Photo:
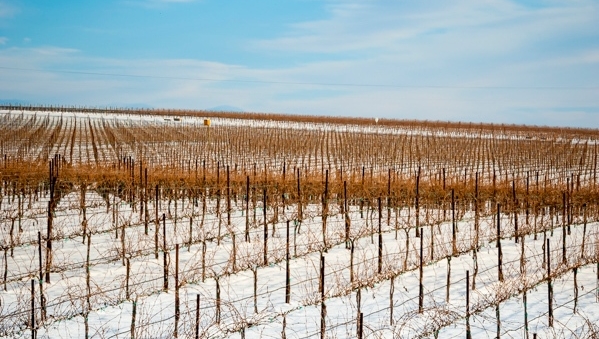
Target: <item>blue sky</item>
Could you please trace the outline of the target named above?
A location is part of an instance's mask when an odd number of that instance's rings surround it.
[[[180,0],[33,1],[0,0],[0,100],[19,100],[42,104],[100,106],[137,106],[203,109],[224,105],[238,107],[246,111],[304,114],[573,126],[599,128],[599,2],[595,0],[541,1],[474,0],[446,1],[258,0],[254,1]]]

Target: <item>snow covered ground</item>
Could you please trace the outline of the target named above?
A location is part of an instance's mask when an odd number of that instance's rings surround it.
[[[46,319],[42,321],[39,291],[39,264],[37,232],[45,232],[47,198],[40,196],[19,220],[14,216],[15,202],[3,197],[1,208],[6,290],[1,292],[0,333],[5,337],[31,338],[31,281],[35,281],[34,304],[39,337],[59,338],[84,337],[86,315],[91,338],[129,338],[133,326],[137,338],[168,338],[173,336],[175,320],[175,246],[179,243],[180,316],[177,333],[182,337],[194,337],[199,297],[199,336],[209,338],[280,338],[311,338],[320,336],[322,302],[319,286],[321,253],[325,263],[324,295],[326,338],[356,338],[358,314],[363,313],[363,332],[367,338],[464,337],[466,332],[466,271],[470,277],[470,329],[473,336],[491,338],[496,337],[498,304],[501,337],[525,338],[527,316],[529,335],[536,332],[539,338],[587,337],[599,320],[597,257],[599,250],[599,223],[575,224],[566,236],[566,255],[563,261],[561,224],[555,219],[553,231],[548,216],[535,218],[537,233],[528,235],[515,242],[513,224],[509,215],[502,215],[502,283],[498,279],[495,215],[480,216],[477,247],[474,214],[468,212],[457,222],[456,253],[453,249],[451,221],[441,220],[442,211],[428,211],[438,222],[422,227],[423,238],[415,237],[414,210],[402,209],[382,210],[380,239],[383,249],[379,271],[378,210],[366,211],[361,215],[358,206],[350,206],[351,237],[354,241],[353,257],[345,242],[345,219],[334,206],[327,219],[326,250],[323,243],[321,205],[304,206],[306,218],[301,224],[296,222],[296,205],[278,211],[279,222],[273,223],[274,209],[267,209],[268,248],[267,265],[263,263],[263,212],[261,204],[256,207],[256,222],[251,221],[250,243],[244,239],[246,217],[243,202],[234,203],[231,225],[227,225],[226,210],[216,211],[216,201],[208,200],[202,228],[202,202],[182,201],[161,204],[160,215],[165,214],[166,220],[161,219],[158,230],[159,248],[155,253],[156,225],[152,219],[146,236],[139,208],[111,196],[117,203],[109,208],[97,193],[89,190],[86,195],[86,216],[91,242],[89,246],[89,290],[86,281],[87,242],[83,244],[81,198],[76,192],[62,198],[55,215],[56,234],[51,281],[42,283],[46,301]],[[548,290],[545,239],[550,243],[554,318],[553,326],[548,326]],[[286,231],[287,219],[290,223],[290,303],[285,303]],[[164,289],[163,228],[166,233],[169,290]],[[421,238],[424,265],[422,270],[423,302],[419,313],[420,242]],[[18,222],[13,239],[14,254],[8,245],[10,220]],[[235,268],[232,259],[234,233],[235,237]],[[137,314],[132,322],[133,303]],[[151,205],[149,216],[156,214]]]
[[[452,338],[456,337],[497,338],[586,338],[599,335],[599,221],[575,213],[569,226],[562,213],[545,207],[527,215],[522,207],[518,213],[520,237],[516,237],[515,213],[500,213],[500,248],[497,243],[497,217],[490,201],[482,202],[478,216],[467,203],[460,206],[454,224],[449,210],[421,206],[417,219],[415,206],[383,206],[380,216],[376,206],[362,208],[357,201],[351,201],[346,215],[337,195],[330,197],[326,214],[318,197],[305,197],[301,221],[297,205],[268,204],[266,211],[259,197],[249,208],[241,197],[232,203],[229,222],[226,205],[213,194],[205,198],[150,201],[145,214],[139,200],[132,204],[111,193],[103,196],[95,185],[70,187],[53,212],[52,268],[49,282],[43,274],[48,261],[46,237],[49,195],[41,183],[36,193],[8,189],[5,182],[0,197],[0,338],[81,338],[160,338],[183,337],[220,338],[318,338],[323,327],[327,338],[356,338],[360,327],[365,338]],[[131,126],[156,132],[165,126],[176,132],[178,126],[201,127],[204,119],[184,117],[177,120],[161,116],[56,112],[0,111],[0,117],[20,128],[43,131],[44,138],[34,140],[13,136],[0,145],[4,153],[43,164],[56,153],[70,156],[69,165],[118,161],[125,154],[148,154],[166,163],[173,161],[170,143],[158,150],[153,139],[138,138],[118,145],[106,130],[120,129],[124,141]],[[367,126],[253,120],[252,128],[273,131],[280,129],[402,135],[529,140],[525,135],[474,134],[470,132]],[[594,177],[589,164],[581,173],[579,158],[541,168],[541,181],[552,184],[581,182],[584,189]],[[540,165],[529,157],[526,164],[515,163],[483,164],[480,180],[489,182],[497,170],[500,181],[521,180]],[[478,163],[448,168],[464,179],[479,170]],[[189,165],[195,147],[184,139],[175,145],[188,157],[175,158]],[[315,151],[313,165],[320,169],[338,159]],[[246,126],[247,120],[215,118],[212,126]],[[580,158],[593,161],[586,148],[596,140],[563,139],[586,150]],[[440,164],[424,162],[423,173],[440,176]],[[420,160],[405,165],[403,174],[412,175],[421,165]],[[379,164],[374,154],[370,169],[392,170],[388,163]],[[298,152],[297,165],[311,159],[312,152]],[[282,160],[273,160],[272,167],[278,169]],[[245,163],[247,154],[239,154],[240,163]],[[335,136],[319,135],[333,143]],[[548,140],[553,146],[561,140]],[[202,146],[217,148],[208,142]]]
[[[474,133],[470,130],[450,130],[427,128],[418,129],[403,127],[378,125],[373,118],[372,125],[355,125],[307,122],[278,121],[268,120],[251,120],[250,125],[255,128],[274,128],[299,129],[346,132],[372,134],[407,135],[416,135],[446,137],[523,140],[538,139],[527,134],[504,133],[499,130],[493,133],[486,131],[481,131]],[[139,124],[157,124],[171,126],[184,125],[203,126],[205,117],[176,117],[166,116],[116,113],[88,113],[73,111],[69,112],[33,111],[26,110],[18,111],[0,110],[0,115],[7,114],[14,116],[22,114],[26,116],[34,115],[40,118],[48,117],[55,118],[77,118],[83,120],[89,119],[110,122],[118,121],[122,123]],[[248,119],[242,119],[211,117],[211,126],[248,126]],[[586,140],[574,139],[571,143],[588,143],[593,146],[599,138]],[[560,142],[560,139],[554,141]]]

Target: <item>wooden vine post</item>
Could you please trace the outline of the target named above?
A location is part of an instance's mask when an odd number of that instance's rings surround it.
[[[164,291],[168,291],[168,257],[167,259],[168,253],[166,237],[166,216],[163,212],[163,244],[162,248],[163,254],[163,289]]]
[[[567,217],[566,202],[567,201],[566,196],[566,192],[563,192],[562,197],[563,208],[562,219],[562,262],[565,264],[567,261],[566,238],[567,238],[566,221]]]
[[[175,297],[174,302],[175,300],[174,328],[174,332],[173,334],[174,338],[178,338],[178,333],[180,314],[180,305],[179,290],[180,286],[179,281],[179,244],[176,244],[175,251],[175,283]]]
[[[325,292],[325,258],[321,253],[320,264],[320,277],[321,309],[321,328],[320,335],[321,339],[325,339],[326,329],[326,315]]]
[[[472,339],[470,324],[470,277],[469,270],[467,270],[466,273],[466,338],[468,339]]]
[[[328,206],[328,190],[329,172],[327,169],[325,172],[325,184],[324,193],[322,199],[322,234],[324,250],[326,253],[328,249],[327,238],[327,230]]]
[[[419,299],[418,313],[422,313],[423,311],[424,294],[423,277],[423,267],[424,263],[423,256],[424,238],[423,234],[420,234],[420,246],[419,261],[420,259],[419,268],[419,296],[418,301]]]
[[[383,252],[383,245],[382,226],[382,212],[381,201],[381,197],[378,197],[378,274],[382,274]]]
[[[501,243],[501,225],[500,216],[501,204],[497,204],[497,223],[496,246],[498,250],[498,281],[503,282],[504,279],[502,267],[502,259],[503,257]]]
[[[452,187],[451,194],[451,198],[452,220],[452,255],[455,256],[458,254],[457,245],[457,228],[455,216],[455,191]]]
[[[52,252],[52,242],[53,224],[54,210],[56,205],[55,201],[56,197],[55,189],[57,181],[58,165],[56,162],[56,156],[49,162],[49,184],[50,198],[48,203],[47,224],[46,249],[46,261],[45,278],[45,282],[49,284],[51,282],[50,275],[52,264],[53,253]]]
[[[344,188],[344,211],[345,233],[345,248],[348,249],[350,248],[350,227],[351,223],[349,215],[347,197],[347,182],[345,181],[343,182]]]
[[[159,198],[159,187],[157,184],[155,187],[155,228],[154,237],[155,259],[158,259],[159,229]]]
[[[42,246],[42,240],[41,233],[42,232],[38,231],[38,248],[39,270],[39,283],[40,297],[41,317],[41,321],[44,322],[46,318],[46,303],[45,296],[43,292],[43,269]]]
[[[285,303],[289,304],[290,302],[290,222],[291,221],[287,220],[286,225],[286,266],[285,289]]]
[[[248,242],[250,241],[250,237],[249,228],[250,228],[249,221],[249,205],[250,185],[250,178],[248,174],[246,177],[246,190],[245,201],[246,205],[245,216],[245,241]]]
[[[548,297],[548,323],[550,327],[553,327],[553,291],[551,271],[551,260],[550,241],[551,240],[547,239],[546,247],[547,257],[547,263]]]
[[[195,322],[195,339],[199,339],[199,335],[200,319],[200,294],[197,294],[196,297],[196,303]]]
[[[36,324],[35,311],[35,279],[31,279],[31,336],[33,339],[37,338]]]
[[[298,210],[298,214],[299,223],[300,227],[303,220],[303,214],[302,199],[300,181],[300,170],[298,167],[297,172],[297,192]],[[300,231],[298,226],[298,232]]]
[[[264,217],[263,228],[263,265],[266,266],[268,265],[268,256],[267,258],[268,250],[268,235],[267,214],[267,189],[265,186],[263,193],[263,213]]]
[[[419,166],[418,171],[416,178],[416,185],[415,206],[415,211],[416,233],[416,237],[419,237],[423,235],[421,235],[420,224],[420,217],[419,192],[420,172],[420,168]]]

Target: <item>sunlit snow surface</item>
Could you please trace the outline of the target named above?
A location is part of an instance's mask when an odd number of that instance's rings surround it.
[[[110,195],[111,207],[90,187],[86,194],[88,229],[91,234],[89,307],[86,280],[87,243],[83,243],[81,201],[78,189],[62,198],[55,214],[54,268],[50,281],[42,284],[47,305],[46,318],[38,329],[37,337],[60,338],[84,338],[84,316],[88,310],[89,335],[96,338],[130,338],[133,326],[136,338],[169,338],[173,337],[175,318],[175,244],[179,244],[180,317],[178,331],[180,337],[194,337],[196,328],[196,302],[199,295],[199,336],[205,338],[278,338],[320,338],[321,308],[319,287],[320,257],[323,249],[321,205],[306,205],[304,222],[296,222],[297,206],[279,207],[277,224],[273,224],[274,210],[268,207],[268,266],[261,266],[263,254],[263,207],[260,203],[250,210],[251,231],[249,243],[244,238],[246,219],[244,201],[233,202],[231,225],[227,225],[226,207],[217,212],[215,200],[206,200],[206,212],[202,221],[202,202],[196,205],[188,200],[162,201],[159,214],[166,213],[166,241],[168,250],[169,288],[163,292],[163,223],[159,223],[159,249],[155,252],[155,206],[149,203],[150,222],[147,236],[139,208]],[[539,338],[585,338],[598,331],[599,315],[599,282],[596,262],[599,254],[599,222],[589,221],[585,227],[578,217],[566,237],[565,262],[562,246],[562,220],[550,220],[548,215],[530,218],[529,226],[538,232],[516,243],[512,235],[514,231],[513,215],[501,215],[504,282],[498,281],[495,215],[491,213],[480,218],[478,233],[479,252],[471,251],[476,235],[474,213],[468,212],[458,219],[456,252],[453,257],[452,226],[443,210],[420,211],[423,238],[415,237],[414,208],[383,209],[381,220],[383,255],[380,274],[378,256],[378,211],[350,206],[351,236],[355,239],[353,257],[354,282],[350,283],[351,252],[344,242],[345,223],[337,202],[332,200],[326,235],[330,248],[324,254],[326,322],[326,338],[356,338],[358,313],[363,313],[365,338],[412,338],[417,337],[464,338],[466,334],[466,271],[470,273],[470,330],[473,338],[493,338],[497,336],[499,312],[501,338],[526,338],[525,317],[528,321],[529,338],[536,332]],[[23,217],[19,220],[16,213],[18,200],[6,195],[1,198],[2,266],[6,265],[5,290],[1,291],[0,333],[9,338],[31,338],[31,279],[35,282],[35,319],[40,324],[38,231],[45,235],[48,197],[42,194],[38,201],[26,201]],[[368,133],[412,133],[406,130],[373,126],[342,126],[262,121],[263,127],[308,128],[337,128]],[[140,121],[155,124],[202,124],[202,119],[183,118],[178,123],[163,118],[131,115],[101,116],[90,114],[91,119]],[[553,295],[553,327],[548,326],[548,285],[544,251],[545,239],[550,242]],[[290,223],[290,303],[285,303],[285,252],[287,219]],[[424,294],[422,312],[419,312],[419,268],[421,238],[424,266],[422,271]],[[217,323],[215,275],[219,277],[221,319]],[[212,124],[233,125],[243,123],[234,119],[214,119]],[[235,234],[236,254],[235,271],[232,266],[233,234]],[[23,113],[57,116],[75,113]],[[11,225],[13,229],[14,253],[10,251]],[[125,258],[129,258],[130,268],[127,293],[127,267]],[[226,235],[219,243],[214,239],[219,234]],[[256,298],[254,302],[254,271],[256,275]],[[573,268],[578,265],[575,288]],[[134,301],[137,315],[132,319]],[[521,226],[525,217],[519,214]]]

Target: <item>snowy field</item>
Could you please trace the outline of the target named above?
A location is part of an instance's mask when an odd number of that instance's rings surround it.
[[[214,118],[211,129],[203,128],[203,118],[104,113],[0,111],[0,149],[3,154],[0,165],[0,338],[458,338],[599,338],[599,214],[597,184],[597,141],[559,133],[532,135],[494,131],[417,129],[394,127]],[[225,186],[225,164],[238,174],[235,185]],[[92,171],[84,174],[77,173],[78,165]],[[352,191],[342,193],[346,179]],[[429,185],[418,194],[418,183]]]
[[[199,337],[214,338],[264,337],[310,338],[320,336],[322,304],[326,305],[325,322],[327,338],[352,338],[357,336],[357,320],[362,312],[364,336],[377,338],[438,337],[443,338],[464,337],[466,332],[466,275],[470,276],[469,325],[472,336],[490,338],[496,337],[497,326],[502,337],[525,337],[526,329],[540,338],[583,337],[594,331],[599,320],[597,267],[596,260],[599,249],[599,222],[572,225],[566,237],[566,255],[563,261],[563,233],[558,219],[533,218],[538,231],[515,241],[513,225],[508,215],[501,216],[502,281],[498,280],[498,256],[495,215],[480,217],[476,243],[475,216],[468,212],[457,222],[456,249],[452,249],[452,223],[442,221],[443,210],[421,211],[423,219],[437,217],[434,225],[421,225],[423,237],[415,238],[414,209],[382,210],[380,234],[378,210],[360,212],[358,206],[349,206],[353,252],[344,242],[345,218],[334,208],[327,219],[326,248],[323,242],[321,209],[318,205],[305,206],[305,221],[298,224],[296,206],[278,209],[278,222],[273,221],[274,209],[267,209],[267,264],[264,263],[264,212],[261,205],[256,207],[256,220],[251,222],[249,243],[244,240],[246,218],[243,202],[234,203],[229,225],[226,210],[216,210],[216,202],[207,200],[205,209],[194,201],[162,202],[165,219],[161,219],[157,234],[155,222],[151,222],[146,236],[142,215],[132,205],[111,196],[116,203],[107,208],[106,201],[95,192],[87,192],[85,198],[87,227],[90,242],[83,242],[81,196],[75,192],[65,196],[58,206],[54,221],[62,238],[54,242],[53,269],[50,282],[42,281],[46,302],[45,319],[36,336],[53,338],[84,337],[85,316],[90,336],[100,338],[129,338],[133,327],[136,338],[173,336],[175,317],[175,274],[179,285],[180,313],[177,330],[180,337],[194,337],[197,322]],[[7,226],[15,220],[13,243],[14,251],[4,244],[5,288],[2,294],[0,329],[5,337],[32,337],[27,327],[31,316],[31,280],[35,282],[34,302],[36,319],[41,319],[37,233],[45,231],[47,198],[40,196],[19,220],[10,216],[17,202],[6,197],[2,199],[3,239],[10,239]],[[550,243],[553,326],[548,326],[548,281],[545,248]],[[286,220],[290,220],[289,253],[290,299],[286,303]],[[419,289],[421,241],[423,302],[419,311]],[[164,243],[167,250],[168,289],[164,289]],[[320,288],[321,253],[324,260],[324,304]],[[379,240],[383,246],[379,269]],[[158,252],[155,247],[155,235],[159,238]],[[137,311],[133,320],[133,303]]]

